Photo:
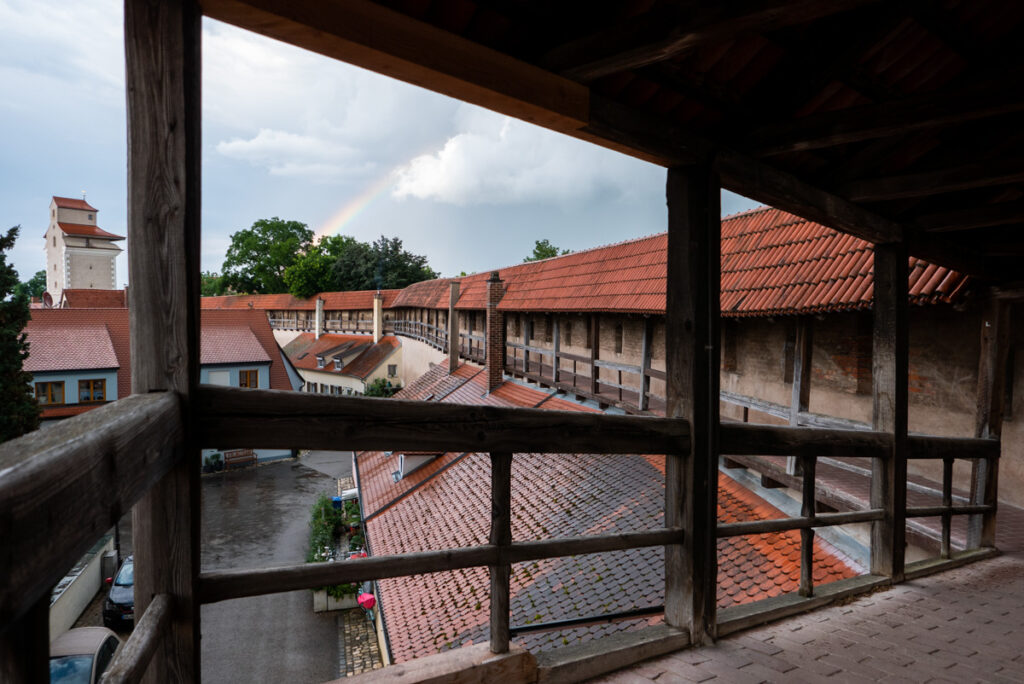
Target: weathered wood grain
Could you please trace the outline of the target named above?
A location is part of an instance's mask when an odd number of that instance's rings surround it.
[[[6,684],[36,684],[49,681],[49,595],[41,596],[14,624],[4,625],[5,629],[0,631],[0,680]]]
[[[878,508],[869,510],[837,513],[825,513],[808,517],[788,518],[773,520],[762,520],[732,523],[722,523],[717,526],[717,537],[722,538],[755,534],[762,534],[786,531],[794,529],[806,529],[880,520],[883,516],[883,511]]]
[[[641,448],[645,453],[686,452],[690,430],[685,420],[486,406],[471,406],[386,399],[342,397],[280,391],[201,386],[195,399],[199,437],[203,444],[229,444],[240,447],[265,448],[317,448],[363,450],[431,449],[483,452],[500,450],[518,453],[635,453]]]
[[[183,438],[181,402],[176,393],[164,392],[131,396],[63,421],[60,428],[37,431],[0,445],[0,578],[0,626],[6,627],[44,597],[77,560],[130,509],[157,481],[170,471],[179,455]]]
[[[491,452],[491,525],[489,537],[490,544],[497,548],[499,561],[503,552],[512,543],[511,520],[511,468],[513,456],[511,452]],[[509,650],[510,630],[511,566],[507,561],[489,566],[490,580],[490,616],[489,623],[491,653],[500,654]]]
[[[891,447],[892,439],[890,435],[869,431],[780,426],[723,422],[721,426],[721,453],[731,455],[829,456],[841,456],[887,458]]]
[[[146,610],[138,620],[130,636],[101,679],[101,684],[134,684],[141,680],[154,654],[167,634],[171,618],[171,597],[166,594],[159,594],[153,598]]]

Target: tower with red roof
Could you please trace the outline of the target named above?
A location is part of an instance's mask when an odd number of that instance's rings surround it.
[[[49,226],[45,234],[47,262],[46,271],[46,288],[55,303],[59,302],[64,289],[116,289],[116,258],[123,249],[115,243],[125,238],[100,229],[97,224],[97,210],[86,202],[84,198],[78,199],[53,196],[50,206]]]

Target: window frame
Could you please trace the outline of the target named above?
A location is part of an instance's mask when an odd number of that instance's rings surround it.
[[[259,389],[259,369],[246,369],[242,370],[239,370],[239,376],[238,385],[240,388],[255,389]],[[255,383],[251,384],[254,377]]]
[[[62,406],[66,405],[66,392],[65,381],[40,381],[35,383],[35,393],[36,399],[40,406]],[[60,384],[62,400],[59,402],[52,401],[52,387]],[[45,386],[47,390],[46,394],[48,401],[44,402],[40,402],[40,386]]]
[[[106,378],[93,378],[78,381],[78,403],[83,404],[88,404],[103,403],[107,402],[106,382]],[[95,399],[95,387],[97,383],[100,385],[103,399]],[[90,399],[83,400],[82,395],[83,385],[88,386]]]

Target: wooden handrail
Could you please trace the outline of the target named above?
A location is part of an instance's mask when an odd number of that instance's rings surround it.
[[[0,628],[5,627],[24,613],[51,589],[103,531],[110,528],[175,464],[175,450],[181,443],[183,422],[179,397],[172,392],[130,396],[63,421],[59,428],[39,430],[0,445],[0,522],[4,550],[0,559]]]
[[[136,625],[131,635],[100,680],[102,684],[134,684],[141,681],[154,654],[168,630],[171,620],[172,598],[167,594],[160,594],[154,597]]]
[[[506,451],[521,453],[585,453],[620,454],[636,453],[639,445],[645,453],[686,452],[690,430],[685,420],[520,408],[463,405],[383,399],[338,397],[270,390],[254,390],[203,385],[197,390],[195,404],[199,437],[204,444],[230,444],[236,447],[265,448],[344,448],[352,450],[395,450],[404,449],[481,452]]]
[[[878,520],[882,518],[883,512],[879,509],[872,510],[824,514],[805,517],[796,517],[768,520],[760,520],[718,524],[717,529],[718,538],[723,538],[746,535],[782,532],[791,530],[840,525]]]

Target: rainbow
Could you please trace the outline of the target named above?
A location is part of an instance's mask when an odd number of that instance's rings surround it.
[[[343,228],[352,221],[374,201],[392,187],[395,181],[392,171],[389,171],[347,202],[328,218],[315,232],[316,241],[328,236],[336,234]]]

